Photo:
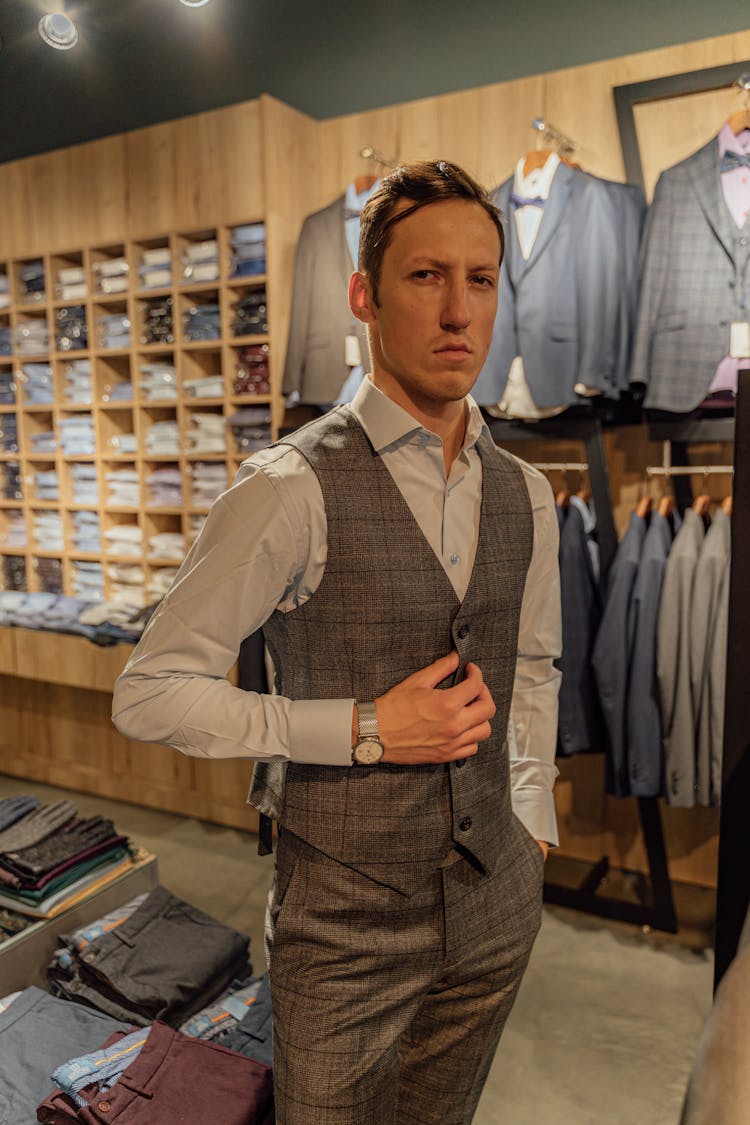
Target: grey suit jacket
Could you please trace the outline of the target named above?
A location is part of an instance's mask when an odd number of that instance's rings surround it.
[[[691,628],[694,605],[694,582],[696,567],[705,533],[702,519],[691,509],[686,509],[682,526],[675,538],[665,569],[657,625],[657,672],[663,727],[666,794],[668,803],[680,807],[689,807],[695,804],[695,714],[691,681]]]
[[[296,251],[291,314],[283,381],[283,393],[299,392],[301,403],[327,405],[335,401],[351,370],[345,362],[345,338],[351,334],[358,337],[363,365],[368,369],[367,335],[364,326],[352,316],[348,302],[348,282],[355,268],[346,239],[344,212],[345,196],[341,197],[327,207],[307,217],[302,228]]]
[[[728,597],[728,585],[730,550],[730,519],[720,508],[713,516],[711,526],[706,534],[696,568],[694,588],[694,603],[691,619],[691,683],[696,724],[696,799],[702,806],[719,803],[720,788],[714,788],[713,779],[720,773],[726,660],[726,636],[716,644],[716,630],[723,599]],[[713,732],[717,724],[721,733],[717,743]]]
[[[729,324],[734,320],[747,320],[747,310],[743,313],[740,302],[750,303],[750,222],[740,232],[726,205],[720,184],[718,138],[713,138],[707,145],[660,176],[647,219],[643,245],[638,318],[630,379],[648,385],[645,407],[677,412],[690,412],[705,398],[720,359],[729,352]]]
[[[629,795],[630,790],[627,764],[625,718],[629,666],[631,659],[630,639],[627,631],[632,593],[638,572],[643,545],[647,530],[646,521],[634,512],[609,572],[604,609],[593,652],[592,663],[608,738],[606,749],[606,792],[620,797]]]
[[[574,386],[578,381],[610,395],[616,385],[620,354],[619,335],[623,301],[621,241],[625,227],[618,217],[618,205],[625,195],[606,182],[561,164],[554,176],[535,243],[528,261],[523,258],[511,210],[512,177],[498,188],[494,198],[506,217],[506,252],[500,275],[498,309],[490,352],[472,393],[480,405],[496,405],[503,396],[511,363],[518,354],[523,357],[526,380],[536,405],[541,408],[563,404],[588,404],[590,400],[575,393]]]

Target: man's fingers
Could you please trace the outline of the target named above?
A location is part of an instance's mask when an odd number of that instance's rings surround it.
[[[423,687],[434,688],[457,669],[459,662],[459,654],[454,650],[413,674],[409,679]]]
[[[478,697],[485,686],[481,671],[477,665],[471,663],[466,666],[465,678],[455,685],[444,692],[445,702],[452,706],[465,707]]]

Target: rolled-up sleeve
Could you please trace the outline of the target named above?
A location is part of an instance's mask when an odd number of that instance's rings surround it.
[[[558,717],[558,699],[561,675],[553,662],[561,656],[562,638],[560,585],[558,555],[559,529],[552,491],[546,479],[534,469],[524,466],[533,512],[534,542],[520,614],[517,662],[508,735],[512,807],[532,836],[556,846],[559,842],[552,788],[558,773],[555,763]]]

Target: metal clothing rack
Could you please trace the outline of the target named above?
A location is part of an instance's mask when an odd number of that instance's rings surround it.
[[[659,801],[657,797],[639,797],[638,812],[648,859],[649,875],[645,882],[650,888],[650,901],[633,903],[598,893],[609,871],[609,858],[603,855],[592,867],[576,888],[545,881],[544,901],[600,916],[673,933],[677,932],[677,921],[668,869]],[[596,511],[601,573],[605,578],[614,558],[618,543],[611,496],[601,421],[597,418],[566,419],[534,422],[487,420],[493,437],[499,445],[519,440],[577,440],[584,443],[591,491]]]

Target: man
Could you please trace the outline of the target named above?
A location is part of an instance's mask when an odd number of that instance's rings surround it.
[[[269,914],[277,1119],[281,1125],[372,1125],[470,1122],[539,927],[545,847],[557,841],[552,801],[560,636],[557,524],[550,487],[539,474],[494,446],[469,393],[487,353],[494,323],[503,239],[499,215],[480,187],[457,166],[441,161],[402,166],[385,180],[361,215],[360,269],[350,280],[350,309],[367,327],[372,368],[350,407],[340,407],[245,463],[234,487],[222,496],[116,687],[114,721],[130,737],[164,741],[191,755],[256,758],[250,801],[281,825]],[[278,695],[241,693],[224,680],[242,639],[262,625],[273,661]]]

